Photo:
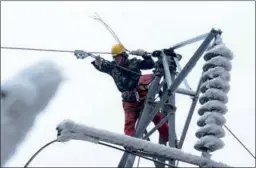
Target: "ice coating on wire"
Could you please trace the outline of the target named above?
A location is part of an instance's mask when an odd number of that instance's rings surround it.
[[[212,47],[208,48],[208,50],[204,56],[206,62],[203,67],[202,82],[200,89],[202,94],[199,99],[201,106],[198,110],[198,114],[201,116],[196,124],[200,127],[197,131],[195,136],[199,138],[194,147],[197,150],[202,152],[203,156],[210,158],[209,152],[213,152],[224,147],[224,142],[220,138],[224,137],[225,135],[224,129],[222,127],[226,122],[224,115],[228,110],[225,104],[228,102],[228,98],[227,94],[230,89],[229,80],[230,82],[230,72],[232,68],[231,61],[233,58],[233,54],[230,49],[229,50],[218,35]]]

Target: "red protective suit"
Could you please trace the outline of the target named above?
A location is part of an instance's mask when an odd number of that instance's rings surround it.
[[[134,136],[135,132],[135,125],[141,111],[142,111],[143,107],[143,102],[146,96],[148,91],[147,87],[150,83],[153,80],[154,76],[153,74],[148,74],[146,75],[142,75],[140,78],[139,85],[137,88],[138,93],[140,98],[140,101],[129,103],[131,102],[123,102],[123,106],[125,113],[125,117],[124,132],[125,134],[130,136]],[[168,139],[168,126],[167,122],[160,127],[158,129],[160,135],[167,143]],[[161,114],[159,113],[154,117],[153,122],[155,125],[159,123],[163,118]]]

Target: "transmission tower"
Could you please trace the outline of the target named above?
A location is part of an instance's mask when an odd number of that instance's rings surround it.
[[[223,148],[224,144],[221,138],[224,137],[225,133],[222,127],[226,121],[223,115],[228,111],[225,105],[228,101],[227,94],[230,88],[228,83],[230,79],[231,61],[233,57],[232,53],[223,43],[221,37],[221,30],[212,29],[210,32],[185,41],[167,49],[157,50],[151,54],[157,59],[153,72],[155,76],[154,80],[150,84],[144,107],[136,127],[135,138],[116,134],[110,132],[92,128],[67,122],[62,123],[58,128],[59,132],[67,131],[65,135],[60,134],[59,138],[62,142],[71,139],[78,139],[96,142],[103,141],[114,144],[120,145],[126,147],[127,152],[124,153],[118,165],[121,168],[127,167],[132,168],[136,157],[128,152],[135,151],[164,163],[155,163],[155,167],[165,167],[166,161],[170,166],[174,166],[178,160],[203,167],[225,167],[225,164],[218,163],[211,160],[211,153],[219,149]],[[202,156],[200,157],[184,153],[178,150],[182,148],[194,111],[198,101],[202,104],[198,111],[200,117],[197,123],[199,127],[196,135],[199,139],[193,148],[202,152]],[[183,94],[192,97],[192,103],[181,135],[180,139],[177,139],[175,127],[175,115],[176,111],[175,100],[175,93]],[[206,61],[202,69],[202,75],[198,80],[199,82],[196,90],[194,91],[189,87],[185,78],[194,67],[204,53],[204,60]],[[186,45],[199,41],[204,40],[182,70],[179,64],[182,56],[174,52],[177,49]],[[164,122],[168,122],[169,128],[169,140],[167,145],[160,137],[158,145],[143,140],[147,140]],[[164,113],[165,118],[150,131],[145,133],[148,126],[158,112]],[[186,90],[178,86],[183,82],[185,82]],[[80,134],[74,134],[76,129]],[[177,69],[181,70],[178,74]],[[201,97],[198,96],[202,93]]]
[[[167,121],[169,126],[169,143],[167,146],[181,149],[196,105],[202,84],[209,84],[207,74],[203,74],[203,80],[201,77],[196,91],[193,91],[189,89],[183,89],[178,91],[181,93],[193,97],[193,100],[184,129],[178,144],[175,128],[175,114],[176,110],[175,105],[175,93],[180,85],[185,79],[189,72],[192,70],[196,63],[207,49],[213,39],[221,35],[221,31],[213,29],[209,33],[196,39],[206,38],[182,70],[181,70],[176,77],[176,70],[178,62],[182,58],[173,51],[184,44],[174,46],[176,47],[153,52],[153,57],[157,58],[156,66],[154,70],[155,78],[151,84],[149,90],[143,111],[142,110],[141,116],[136,129],[135,137],[142,138],[144,132],[157,113],[157,112],[161,111],[165,116],[161,123]],[[213,119],[210,124],[204,125],[206,120],[210,118],[219,117],[223,121],[224,117],[217,112],[221,110],[221,114],[225,113],[225,105],[223,106],[223,102],[226,103],[227,99],[225,94],[228,90],[223,89],[224,90],[218,98],[209,98],[209,96],[214,96],[215,93],[219,94],[222,89],[215,89],[213,85],[209,90],[205,89],[209,86],[205,86],[204,93],[200,100],[201,103],[205,103],[198,112],[202,116],[206,111],[209,115],[209,111],[215,110],[216,116],[210,116],[205,117],[206,115],[201,118],[199,124],[202,128],[196,134],[201,140],[196,144],[195,148],[203,152],[203,156],[207,156],[208,151],[213,151],[222,147],[222,143],[219,137],[223,137],[224,130],[214,122],[220,119]],[[205,56],[206,63],[203,68],[203,73],[207,72],[211,68],[213,68],[222,71],[222,65],[218,65],[218,60],[226,57],[219,54],[215,55],[211,53]],[[124,153],[119,163],[118,167],[132,167],[135,159],[135,156]],[[160,125],[158,125],[150,131],[144,138],[148,138]],[[211,142],[213,140],[213,147],[207,147],[206,144]],[[157,94],[160,94],[160,99],[157,103],[155,99]],[[170,160],[168,164],[175,165],[175,160]],[[161,164],[155,163],[155,167],[165,167]],[[159,144],[165,144],[160,137]],[[217,129],[218,135],[213,131],[216,127]],[[226,80],[223,84],[227,86]],[[227,68],[227,72],[231,70]],[[159,81],[163,78],[162,82]],[[211,105],[215,103],[217,105]],[[217,107],[222,105],[223,107]],[[219,124],[223,126],[223,123]],[[220,98],[223,99],[219,101]]]

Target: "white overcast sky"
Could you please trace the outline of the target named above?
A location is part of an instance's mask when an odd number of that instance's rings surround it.
[[[98,22],[88,17],[96,11],[112,27],[126,47],[130,50],[140,48],[150,51],[171,46],[181,41],[209,31],[212,27],[221,29],[223,33],[223,39],[227,46],[233,50],[235,57],[232,62],[233,68],[231,74],[231,89],[229,93],[228,111],[226,115],[227,125],[255,155],[255,6],[254,2],[173,2],[81,2],[1,2],[1,46],[7,46],[70,50],[81,49],[89,51],[100,51],[109,52],[111,47],[115,42],[109,32]],[[37,150],[44,144],[56,138],[56,125],[61,121],[67,118],[85,124],[119,133],[123,133],[124,114],[122,109],[120,96],[111,78],[95,70],[90,63],[93,59],[77,60],[71,53],[58,53],[46,52],[5,50],[1,50],[1,82],[28,65],[42,59],[50,59],[56,61],[63,69],[68,79],[62,86],[57,95],[42,115],[38,117],[34,127],[11,160],[8,162],[7,166],[22,167],[31,156]],[[72,141],[64,144],[58,143],[52,145],[39,154],[30,165],[36,167],[116,167],[121,157],[122,152],[90,143],[78,141]],[[255,166],[255,161],[231,135],[228,131],[224,138],[225,148],[213,153],[212,159],[224,162],[232,166],[249,167]],[[177,105],[176,126],[178,138],[180,137],[191,102],[189,97],[177,95]],[[197,140],[195,133],[199,127],[195,124],[199,116],[195,111],[186,139],[183,150],[192,154],[201,155],[193,147]],[[201,59],[188,77],[189,84],[195,89],[205,60]],[[200,42],[178,50],[183,55],[182,66],[186,63],[200,44]],[[151,161],[141,160],[140,167],[149,167],[154,165]],[[151,137],[155,143],[158,139],[158,132]],[[181,162],[179,166],[191,166]],[[111,60],[110,56],[106,54],[105,58]]]

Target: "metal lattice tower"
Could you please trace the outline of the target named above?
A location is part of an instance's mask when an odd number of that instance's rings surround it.
[[[157,58],[156,66],[154,70],[155,78],[150,85],[144,108],[141,114],[136,130],[135,137],[144,139],[148,139],[151,134],[160,126],[167,121],[169,126],[169,144],[165,146],[181,149],[184,142],[185,138],[198,98],[199,94],[202,89],[200,90],[201,85],[206,82],[205,78],[202,82],[200,78],[196,92],[188,89],[178,89],[179,85],[183,82],[188,74],[193,68],[197,62],[210,45],[213,39],[221,35],[221,31],[213,29],[208,33],[197,37],[191,41],[188,41],[172,48],[154,52],[152,56]],[[178,144],[175,128],[175,92],[191,96],[194,98],[180,139]],[[174,50],[185,45],[204,39],[203,43],[200,46],[185,66],[176,77],[176,70],[179,65],[178,62],[181,58],[180,55],[176,54]],[[213,133],[216,141],[222,142],[218,138],[223,136],[224,131],[221,127],[217,126],[217,123],[212,122],[213,127],[211,126],[203,126],[207,117],[202,117],[200,125],[205,127],[196,133],[196,134],[201,140],[208,137],[201,137],[211,133],[203,130],[210,130],[215,127],[219,127],[220,133]],[[166,117],[145,136],[143,134],[149,124],[160,110]],[[125,168],[123,167],[132,167],[136,156],[124,153],[117,167]],[[195,147],[199,151],[205,150],[204,153],[210,151],[222,148],[221,143],[215,143],[211,149],[204,145],[210,142],[204,141],[204,144],[199,141]],[[205,56],[206,63],[204,66],[203,71],[205,72],[215,64],[209,62],[215,58],[209,56],[209,54]],[[200,103],[207,103],[207,95],[200,98]],[[224,100],[221,100],[223,104],[227,102],[226,95],[223,93]],[[156,102],[155,99],[158,93],[160,96],[160,101]],[[166,144],[163,139],[159,138],[159,144]],[[175,165],[175,160],[169,160],[169,164]],[[163,165],[155,163],[155,167],[166,167]],[[163,159],[157,159],[160,161],[166,161]],[[202,112],[203,107],[201,107],[200,112]],[[219,125],[223,125],[225,123],[219,123]],[[162,77],[163,81],[160,83]],[[208,104],[213,103],[209,101]],[[223,122],[220,118],[219,120]]]

